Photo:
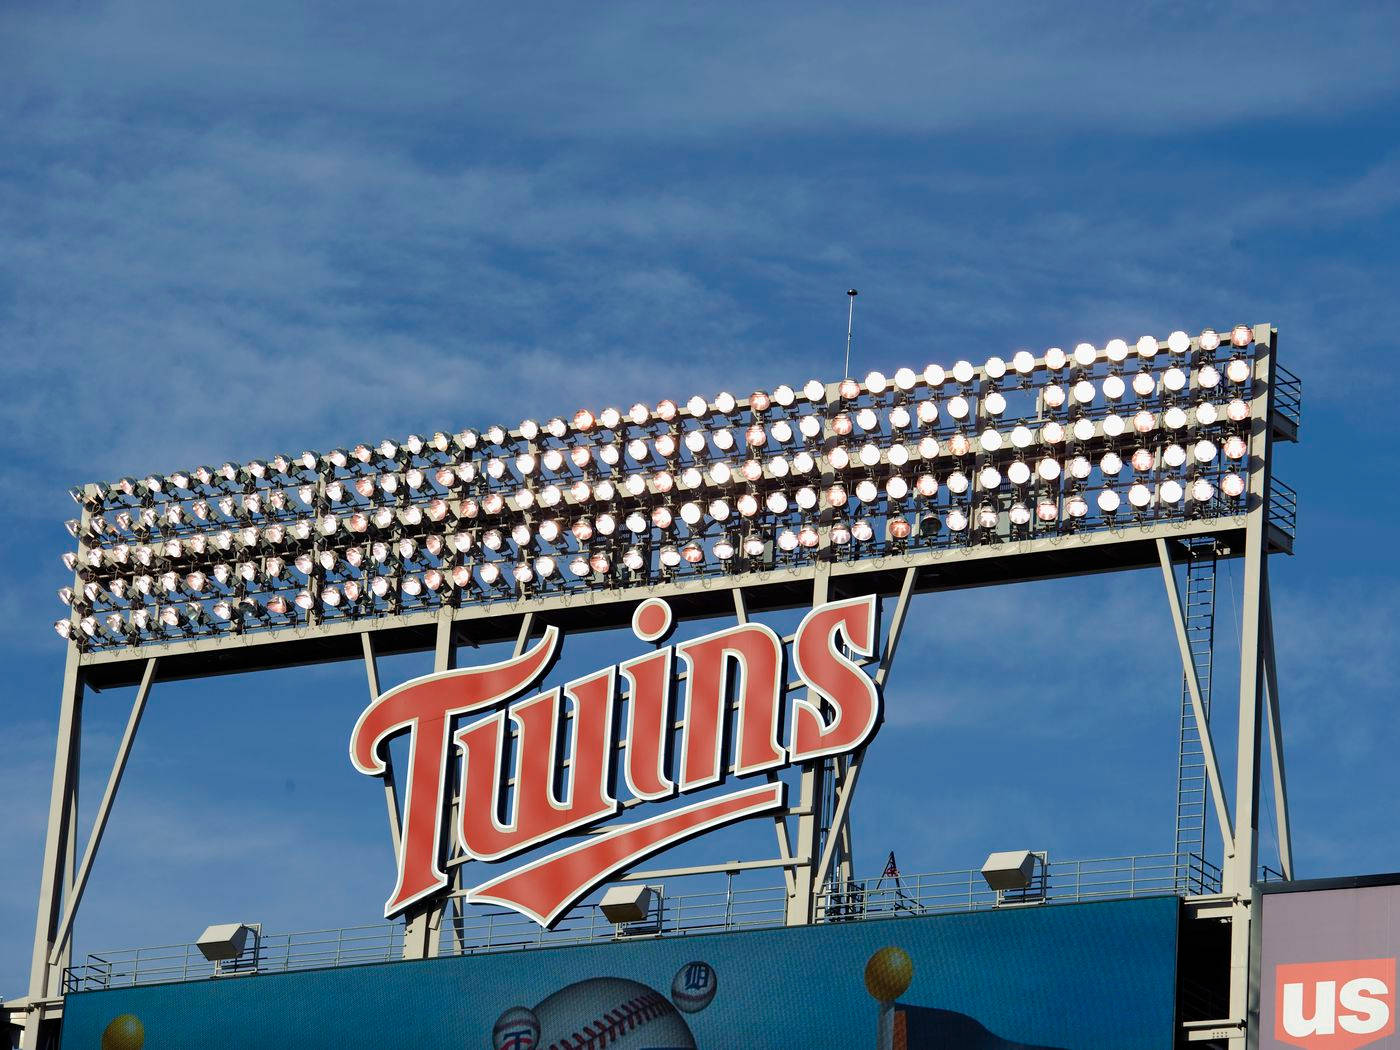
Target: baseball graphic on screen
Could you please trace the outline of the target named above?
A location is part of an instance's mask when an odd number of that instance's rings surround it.
[[[639,982],[620,978],[591,978],[567,986],[544,999],[533,1009],[539,1025],[539,1046],[545,1050],[561,1050],[586,1045],[617,1050],[697,1050],[694,1038],[687,1023],[665,995]]]
[[[712,1002],[717,990],[717,976],[713,967],[702,961],[693,961],[687,963],[679,969],[672,983],[671,998],[677,1008],[684,1013],[695,1013],[705,1008]]]
[[[101,1050],[141,1050],[144,1044],[144,1026],[138,1018],[131,1014],[123,1014],[114,1018],[103,1031],[101,1038]]]
[[[913,972],[912,960],[904,950],[895,946],[887,946],[874,953],[867,962],[864,974],[865,985],[870,995],[881,1003],[892,1003],[906,991],[912,980]]]
[[[514,1006],[503,1012],[493,1028],[492,1037],[492,1050],[534,1050],[539,1041],[540,1031],[540,1023],[535,1013],[524,1006]]]

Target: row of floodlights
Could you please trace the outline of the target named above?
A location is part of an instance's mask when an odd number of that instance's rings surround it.
[[[565,560],[546,553],[511,564],[490,561],[439,568],[402,576],[379,575],[285,593],[268,594],[264,603],[250,597],[222,596],[206,608],[200,601],[166,604],[153,609],[141,605],[100,618],[95,613],[53,623],[57,633],[64,638],[84,637],[112,642],[159,627],[178,628],[233,621],[242,611],[257,619],[289,616],[292,608],[334,610],[366,600],[392,601],[396,594],[413,600],[449,591],[504,586],[508,579],[522,587],[568,574],[580,580],[613,571],[613,554],[600,549]],[[942,515],[942,524],[953,536],[971,531],[990,533],[997,529],[1002,512],[990,502],[971,510],[953,506]],[[756,531],[741,538],[726,534],[710,543],[710,554],[726,567],[741,554],[752,560],[767,556],[769,540]],[[1043,499],[1033,504],[1017,500],[1005,511],[1012,527],[1025,529],[1034,520],[1048,526],[1061,518],[1060,506],[1052,499]],[[1156,497],[1162,504],[1179,504],[1184,498],[1208,506],[1217,490],[1208,479],[1198,478],[1185,486],[1173,480],[1160,485]],[[660,546],[656,558],[665,571],[688,565],[699,569],[707,560],[705,549],[698,540]],[[852,522],[837,519],[828,530],[829,541],[838,548],[874,542],[875,526],[862,517]],[[812,550],[820,545],[820,531],[811,522],[777,531],[772,541],[784,554]],[[167,597],[186,591],[196,595],[210,588],[210,577],[198,570],[181,579],[175,572],[162,574],[160,584]],[[620,564],[633,574],[647,570],[651,558],[644,547],[633,545],[621,553]],[[897,544],[909,540],[917,526],[903,515],[886,521],[887,536]],[[1122,497],[1113,489],[1103,489],[1094,497],[1100,512],[1110,521],[1122,507]],[[1085,495],[1076,492],[1065,500],[1064,516],[1075,521],[1086,518],[1091,508]],[[1129,489],[1127,499],[1135,511],[1144,512],[1155,499],[1151,489],[1139,482]],[[1235,498],[1243,492],[1242,479],[1232,474],[1223,479],[1220,491]],[[218,566],[213,577],[226,587],[233,581],[229,566]],[[936,515],[924,515],[918,527],[926,532],[938,526]],[[96,584],[88,584],[87,597],[91,602],[103,596]],[[149,577],[137,577],[146,581],[139,594],[156,594]],[[301,567],[309,578],[311,565]]]
[[[269,554],[261,568],[252,560],[215,564],[207,574],[202,568],[187,572],[138,573],[130,582],[119,576],[108,581],[106,589],[94,579],[82,585],[82,594],[89,603],[182,590],[198,595],[215,584],[223,588],[243,584],[292,582],[291,568],[308,580],[319,566],[328,575],[389,565],[397,558],[407,565],[421,554],[437,559],[468,554],[475,548],[496,554],[528,553],[537,540],[562,548],[570,535],[581,548],[597,539],[607,540],[618,533],[618,522],[612,514],[577,519],[567,532],[557,518],[530,524],[519,522],[508,533],[499,529],[486,530],[479,538],[468,532],[427,535],[422,541],[406,536],[394,542],[379,540],[365,546],[297,553],[291,559]],[[1213,499],[1217,488],[1207,476],[1199,475],[1189,479],[1168,478],[1156,486],[1156,501],[1172,507],[1187,498],[1201,505]],[[649,517],[636,511],[626,518],[626,530],[637,537],[649,536],[652,528],[669,529],[674,521],[670,507],[657,507]],[[155,569],[157,552],[146,545],[129,552],[124,549],[114,563]],[[1138,480],[1126,489],[1127,502],[1136,511],[1144,511],[1155,500],[1152,486]],[[1243,495],[1246,485],[1242,475],[1231,470],[1219,478],[1219,491],[1232,502]],[[1038,520],[1051,523],[1060,517],[1056,498],[1045,490],[1034,502]],[[832,527],[834,543],[868,539],[860,522],[848,527],[839,516]],[[1117,513],[1124,499],[1115,488],[1105,484],[1095,499],[1104,514]],[[1065,497],[1065,514],[1072,519],[1084,518],[1089,509],[1084,493],[1076,489]],[[788,550],[813,544],[784,541],[794,536],[815,535],[809,520],[799,529],[785,528],[778,530],[778,547]],[[1007,510],[1012,524],[1021,525],[1030,522],[1030,502],[1017,498]],[[946,511],[946,522],[952,533],[966,528],[967,510],[957,504]],[[707,508],[712,519],[721,526],[731,518],[731,509],[717,501]],[[703,520],[699,504],[689,503],[681,507],[681,518],[693,526]],[[839,509],[848,501],[844,491],[828,491],[828,504]],[[59,600],[71,606],[79,596],[70,586],[59,590]],[[891,535],[899,540],[902,517],[898,511],[889,517]],[[985,501],[1000,480],[984,476],[980,480]],[[964,495],[971,483],[965,476],[949,490]],[[993,504],[984,502],[978,512],[983,519],[997,510]],[[814,506],[813,493],[799,505],[808,511]],[[878,494],[873,490],[861,494],[869,503]],[[70,568],[77,567],[73,554],[64,557]],[[750,518],[754,509],[745,507],[739,513]],[[181,553],[167,548],[162,552],[171,557]],[[931,496],[936,490],[928,486],[922,493]],[[513,543],[518,551],[511,553],[506,542]],[[716,543],[731,542],[724,534]]]
[[[311,451],[300,457],[276,456],[270,462],[252,461],[245,468],[229,462],[220,468],[201,467],[190,473],[177,472],[166,477],[151,475],[141,483],[130,477],[102,489],[103,495],[134,496],[142,492],[160,494],[168,487],[191,491],[192,481],[207,486],[248,477],[262,479],[273,473],[290,476],[303,470],[313,473],[327,464],[345,470],[353,459],[366,466],[378,458],[399,463],[433,451],[446,454],[456,446],[468,452],[483,443],[502,447],[515,436],[530,444],[546,436],[562,440],[571,432],[585,434],[596,429],[615,431],[626,423],[640,426],[655,420],[668,423],[681,417],[682,409],[672,400],[662,400],[653,410],[638,402],[625,415],[617,408],[606,408],[596,415],[586,408],[575,414],[572,425],[557,417],[546,422],[524,419],[513,436],[498,424],[480,433],[466,429],[453,437],[441,431],[426,439],[413,434],[402,443],[386,440],[375,448],[361,443],[350,451],[336,450],[324,457]],[[849,377],[836,386],[841,401],[855,401],[863,391],[878,396],[891,389],[909,392],[921,381],[929,387],[940,387],[950,379],[965,387],[972,383],[977,369],[965,359],[946,371],[939,365],[929,365],[920,373],[901,367],[890,379],[879,371],[868,373],[863,384]],[[1132,352],[1124,340],[1114,339],[1101,352],[1090,343],[1080,343],[1071,354],[1052,347],[1042,357],[1044,366],[1056,373],[1072,362],[1086,368],[1101,358],[1120,364]],[[983,365],[982,375],[996,382],[1009,372],[1028,377],[1040,364],[1031,352],[1022,350],[1008,361],[994,356]],[[684,411],[696,419],[733,415],[741,406],[733,394],[722,391],[712,403],[697,395],[686,404]],[[770,394],[758,390],[748,400],[749,411],[760,415],[772,406],[791,407],[799,396],[791,386],[781,385]],[[1226,365],[1226,377],[1233,383],[1246,383],[1252,370],[1248,359],[1235,356]],[[1173,364],[1161,379],[1168,391],[1177,392],[1187,386],[1185,371]],[[1192,339],[1178,330],[1167,338],[1168,353],[1181,356],[1190,351]],[[1198,370],[1197,384],[1208,389],[1220,383],[1220,371],[1208,362]],[[814,378],[803,387],[803,396],[814,403],[827,401],[827,386]],[[1113,374],[1103,381],[1104,394],[1113,401],[1126,393],[1122,378]],[[1072,397],[1081,404],[1093,399],[1092,382],[1083,377],[1073,384]],[[1145,359],[1154,358],[1160,349],[1155,337],[1145,336],[1136,344],[1136,354]],[[1228,341],[1242,350],[1252,343],[1252,330],[1242,324],[1233,330]],[[1156,383],[1148,372],[1133,378],[1134,391],[1143,397],[1152,393]],[[1208,328],[1196,340],[1202,351],[1214,351],[1223,339]],[[994,389],[984,396],[986,411],[993,416],[1006,399]],[[1064,403],[1065,390],[1056,383],[1047,388],[1047,404],[1052,408]],[[961,393],[949,401],[950,415],[971,408]],[[757,442],[759,432],[749,428],[746,439]],[[85,499],[82,490],[74,489],[75,499]],[[809,428],[814,426],[803,418],[798,425]]]
[[[610,501],[620,495],[639,497],[651,492],[666,494],[674,488],[693,490],[707,483],[715,485],[810,474],[818,470],[819,458],[804,450],[793,455],[747,460],[736,468],[721,460],[702,473],[699,467],[630,474],[620,479],[576,480],[566,489],[573,502]],[[225,519],[293,511],[285,489],[222,496],[212,502],[196,498],[187,511],[182,503],[172,503],[159,510],[152,506],[120,510],[110,521],[97,515],[90,519],[91,530],[132,533],[137,529],[225,524],[213,516],[215,511]],[[1156,429],[1157,416],[1142,410],[1130,422],[1112,413],[1096,423],[1084,416],[1068,426],[1052,419],[1035,431],[1020,424],[1005,435],[991,427],[975,437],[981,452],[996,452],[1008,446],[1024,451],[1038,441],[1053,446],[1069,440],[1090,441],[1100,429],[1109,438],[1119,437],[1131,427],[1141,437]],[[336,480],[326,483],[322,494],[330,505],[354,504],[357,496],[370,500],[377,490],[393,497],[425,491],[427,476],[415,467],[402,480],[399,475],[362,476],[349,483]],[[843,470],[887,464],[898,468],[911,461],[911,448],[901,442],[886,447],[868,441],[856,448],[836,444],[821,457],[834,469]],[[1174,432],[1191,424],[1211,426],[1220,420],[1220,410],[1207,400],[1189,413],[1175,405],[1163,412],[1163,425]],[[973,453],[973,438],[957,432],[942,443],[932,436],[924,436],[915,447],[921,459],[930,460],[944,451],[957,458]],[[512,493],[515,509],[551,508],[565,501],[565,489],[551,482],[537,491],[526,486]],[[437,499],[422,507],[413,504],[398,511],[413,525],[425,515],[435,521],[447,516],[445,500]],[[437,470],[436,482],[447,491],[476,476],[472,464]],[[469,497],[463,504],[491,515],[505,512],[507,495],[488,491],[479,501]],[[1225,405],[1225,418],[1242,423],[1251,411],[1247,403],[1238,398]],[[308,509],[317,506],[316,486],[304,485],[297,488],[298,498]],[[1232,433],[1225,440],[1227,455],[1237,459],[1244,453],[1243,438]],[[394,511],[383,506],[359,516],[373,518],[383,528]],[[516,463],[526,474],[534,467],[521,456]],[[70,531],[77,535],[78,521],[69,521]],[[1140,448],[1134,458],[1148,453]]]
[[[911,481],[897,472],[878,482],[869,476],[850,486],[840,481],[821,490],[806,484],[791,493],[775,488],[762,495],[747,491],[732,499],[686,500],[674,508],[667,502],[652,508],[649,515],[639,508],[622,515],[605,512],[579,518],[573,525],[574,536],[583,542],[593,534],[610,535],[621,521],[633,534],[670,528],[677,518],[693,528],[706,516],[721,524],[734,514],[751,519],[765,510],[772,515],[815,510],[823,493],[828,507],[841,508],[852,496],[864,505],[875,504],[883,494],[896,504],[913,493],[925,499],[937,498],[941,485],[936,475],[925,471]],[[396,524],[412,528],[445,522],[452,512],[446,500],[436,499],[423,506],[414,505],[396,509],[383,506],[346,515],[328,514],[309,519],[174,537],[155,545],[121,543],[87,550],[86,565],[127,564],[127,560],[150,566],[158,553],[171,557],[266,544],[273,546],[340,534],[360,535],[392,529]],[[1111,448],[1095,462],[1080,454],[1063,461],[1050,455],[1033,462],[1018,457],[1002,469],[990,463],[973,472],[955,469],[941,483],[953,497],[965,494],[975,481],[982,491],[996,491],[1004,480],[1021,487],[1035,479],[1055,483],[1063,474],[1080,482],[1088,479],[1096,466],[1108,482],[1129,465],[1137,474],[1149,474],[1158,464],[1158,454],[1142,446],[1126,461]],[[1229,489],[1247,460],[1247,444],[1239,435],[1229,435],[1221,447],[1207,437],[1187,445],[1171,444],[1161,452],[1161,464],[1168,469],[1214,464],[1221,452],[1236,465],[1223,484]],[[542,539],[552,543],[563,528],[558,519],[546,518],[535,525]],[[484,508],[474,500],[462,500],[457,509],[458,521],[478,519]],[[63,560],[69,569],[79,568],[79,554],[68,551]],[[501,529],[488,529],[484,545],[491,546],[489,537],[502,535]],[[528,534],[531,526],[519,521],[513,529]],[[457,534],[470,544],[471,533]]]

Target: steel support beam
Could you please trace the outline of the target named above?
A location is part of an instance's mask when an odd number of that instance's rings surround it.
[[[124,773],[144,711],[159,660],[152,658],[148,662],[130,712],[89,837],[66,899],[63,919],[59,927],[49,961],[52,966],[61,966],[61,955],[66,955],[74,921]]]
[[[1234,840],[1233,826],[1209,726],[1206,715],[1201,687],[1193,661],[1180,594],[1166,541],[1159,539],[1157,545],[1169,606],[1175,629],[1185,678],[1189,689],[1195,726],[1199,739],[1211,794],[1227,861],[1233,856]]]
[[[438,956],[441,927],[448,904],[447,897],[437,896],[423,902],[407,913],[403,957],[418,959]],[[436,624],[433,673],[455,669],[455,651],[454,626],[451,606],[444,606],[440,611]],[[455,827],[459,793],[455,784],[451,782],[449,795],[453,800],[449,815],[450,827]],[[527,635],[531,617],[522,626],[522,638]],[[452,764],[449,764],[449,781],[453,781]]]
[[[1250,1013],[1258,1010],[1257,991],[1251,1002],[1251,905],[1258,862],[1261,726],[1264,705],[1263,630],[1267,615],[1265,581],[1271,486],[1272,402],[1276,358],[1275,333],[1267,326],[1255,327],[1254,389],[1249,446],[1250,461],[1243,563],[1244,573],[1240,635],[1240,659],[1233,855],[1226,857],[1223,867],[1223,891],[1235,900],[1231,929],[1229,1007],[1231,1022],[1240,1024],[1239,1035],[1230,1038],[1231,1049],[1244,1047]]]
[[[829,871],[836,847],[840,844],[843,850],[843,863],[848,869],[851,863],[850,850],[849,812],[866,750],[862,746],[846,763],[840,781],[832,822],[832,828],[845,831],[846,839],[844,843],[835,835],[828,835],[814,878],[814,891],[819,893]],[[900,640],[916,578],[916,571],[911,569],[906,572],[896,604],[887,627],[886,638],[879,664],[874,676],[876,685],[883,688]],[[842,878],[849,878],[849,870]]]
[[[382,777],[392,845],[396,862],[401,848],[401,818],[397,795],[396,779],[390,751],[386,746],[384,753],[385,772]],[[372,632],[366,632],[361,636],[368,687],[371,703],[377,699],[381,691]]]
[[[1270,743],[1279,856],[1282,874],[1287,879],[1294,879],[1291,839],[1291,824],[1284,759],[1283,738],[1269,580],[1266,565],[1264,585],[1265,598],[1264,603],[1264,661],[1267,689],[1267,727]]]
[[[45,1011],[42,1001],[61,993],[61,971],[51,964],[50,959],[57,938],[60,909],[69,878],[65,868],[71,819],[70,813],[79,766],[83,687],[78,646],[70,643],[67,650],[61,697],[48,820],[31,963],[29,991],[29,1011],[25,1020],[23,1046],[37,1049]]]
[[[793,890],[788,899],[785,922],[790,926],[811,924],[815,919],[816,896],[813,877],[822,845],[824,829],[821,814],[823,782],[825,775],[824,762],[812,762],[802,767],[799,781],[798,816],[793,856]],[[828,572],[819,571],[813,582],[812,607],[820,606],[828,600],[830,576]],[[815,704],[820,703],[820,698],[809,688],[807,700]],[[829,562],[822,562],[822,568],[829,568]]]
[[[795,892],[795,882],[792,870],[792,850],[786,818],[783,813],[777,813],[772,817],[779,854],[779,859],[768,866],[782,866],[788,896]],[[749,622],[746,603],[744,598],[742,585],[736,584],[733,588],[733,598],[736,620],[741,625]],[[776,771],[769,771],[767,777],[770,783],[777,782],[780,778]],[[784,644],[789,644],[795,640],[795,635],[790,639],[783,639]],[[685,678],[683,673],[677,680]],[[730,870],[724,867],[716,870]]]

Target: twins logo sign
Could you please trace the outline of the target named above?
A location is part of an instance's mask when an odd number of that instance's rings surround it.
[[[464,858],[495,862],[509,860],[614,817],[621,809],[620,786],[645,815],[511,868],[468,891],[467,900],[505,906],[549,927],[590,889],[641,859],[707,831],[783,807],[785,784],[774,778],[712,794],[698,802],[661,809],[661,803],[741,777],[851,752],[873,737],[882,715],[877,687],[854,658],[873,656],[878,637],[875,597],[828,602],[805,615],[792,640],[792,667],[803,689],[788,702],[784,641],[764,624],[743,623],[672,646],[660,646],[673,624],[668,603],[652,598],[638,605],[631,624],[637,639],[657,645],[653,651],[524,699],[517,699],[545,675],[561,648],[560,632],[551,625],[528,651],[499,663],[424,676],[384,693],[365,708],[351,734],[350,757],[357,770],[376,777],[385,774],[388,741],[407,733],[409,758],[396,885],[386,904],[386,918],[447,887],[443,841],[453,757],[459,759],[461,804],[451,831]],[[685,689],[678,748],[675,744],[678,665],[684,665]]]

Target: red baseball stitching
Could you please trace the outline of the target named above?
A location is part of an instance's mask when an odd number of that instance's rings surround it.
[[[664,1016],[667,1003],[665,997],[653,991],[649,991],[605,1013],[600,1017],[584,1025],[581,1030],[551,1045],[549,1050],[605,1050],[609,1040],[615,1040],[648,1021]]]

